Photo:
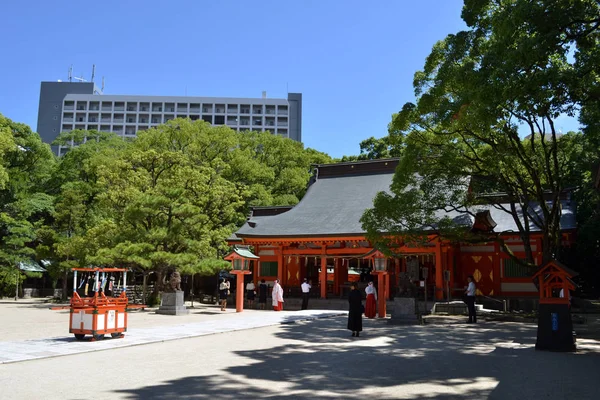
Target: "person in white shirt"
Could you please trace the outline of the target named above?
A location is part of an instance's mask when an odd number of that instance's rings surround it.
[[[309,298],[311,286],[307,279],[308,278],[304,278],[302,285],[301,283],[302,297],[302,304],[301,309],[303,310],[307,309],[308,305]]]
[[[247,283],[246,288],[246,298],[248,303],[248,307],[252,309],[253,305],[255,298],[256,293],[255,290],[255,286],[253,281],[251,281]]]
[[[468,323],[476,323],[477,321],[476,313],[475,308],[475,304],[476,286],[474,281],[474,277],[471,275],[467,277],[468,282],[469,282],[465,292],[466,297],[465,297],[469,315],[468,319]]]
[[[230,283],[227,279],[223,279],[220,284],[219,287],[219,293],[221,304],[221,311],[226,311],[227,303],[227,298],[229,294],[230,287]]]
[[[375,318],[377,311],[377,291],[371,280],[365,290],[366,294],[366,303],[364,315],[368,318]]]

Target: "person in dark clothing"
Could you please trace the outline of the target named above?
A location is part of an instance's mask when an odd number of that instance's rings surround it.
[[[260,284],[259,287],[259,302],[260,308],[264,310],[266,305],[267,299],[267,291],[268,289],[264,279],[262,279]]]
[[[357,288],[356,283],[351,283],[351,290],[348,297],[349,309],[347,329],[352,331],[352,337],[359,337],[359,334],[362,330],[362,315],[363,311],[362,300],[362,296],[361,292]]]

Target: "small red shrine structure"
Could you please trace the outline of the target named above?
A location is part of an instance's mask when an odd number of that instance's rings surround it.
[[[570,292],[575,290],[575,285],[571,279],[578,274],[574,271],[568,268],[558,261],[553,260],[538,270],[532,278],[538,287],[541,304],[570,304]]]
[[[254,254],[259,257],[252,270],[255,284],[262,278],[269,282],[279,278],[287,296],[299,294],[301,281],[305,278],[311,280],[320,297],[341,296],[346,292],[352,277],[360,275],[363,281],[373,273],[378,275],[377,281],[379,298],[390,298],[398,288],[400,273],[415,281],[425,281],[432,284],[427,287],[428,297],[443,300],[445,292],[444,275],[449,276],[449,285],[455,297],[459,297],[467,283],[466,279],[470,274],[475,278],[478,295],[495,296],[537,296],[537,289],[531,279],[531,270],[513,261],[495,241],[473,244],[448,242],[431,231],[425,244],[414,244],[397,237],[397,246],[393,250],[394,256],[386,259],[382,270],[375,269],[373,254],[374,249],[361,225],[360,219],[366,209],[373,207],[373,200],[378,192],[389,191],[399,159],[383,159],[366,161],[313,165],[313,174],[306,195],[296,206],[266,207],[255,207],[245,224],[229,239],[229,243],[252,246]],[[476,217],[456,211],[448,212],[443,215],[472,230],[501,236],[512,252],[519,258],[525,259],[525,250],[512,214],[491,206],[476,206],[472,212]],[[575,228],[575,207],[567,197],[561,199],[561,229],[563,243],[567,245],[572,241]],[[542,263],[542,235],[532,225],[530,237],[535,260]],[[544,217],[539,209],[540,218]]]
[[[541,268],[534,274],[533,279],[539,288],[540,297],[538,315],[538,326],[535,350],[562,351],[568,352],[576,350],[575,338],[570,311],[570,291],[575,289],[575,285],[571,279],[578,274],[557,261],[551,261]]]

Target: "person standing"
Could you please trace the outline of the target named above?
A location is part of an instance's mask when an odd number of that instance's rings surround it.
[[[467,277],[468,285],[465,291],[465,297],[469,315],[467,323],[476,323],[477,321],[475,306],[476,284],[475,286],[474,277],[471,275]]]
[[[227,303],[227,298],[229,294],[230,284],[227,280],[228,279],[222,279],[220,284],[219,287],[219,293],[221,305],[221,311],[226,311]]]
[[[274,284],[272,292],[272,305],[274,310],[277,311],[281,311],[283,308],[283,290],[280,284],[278,279],[276,279],[274,283]]]
[[[365,290],[367,296],[366,297],[365,316],[368,318],[375,318],[377,311],[377,291],[371,280]]]
[[[260,284],[259,287],[259,305],[262,310],[264,310],[266,305],[268,288],[266,284],[264,279],[262,279]]]
[[[245,289],[246,289],[246,297],[248,304],[248,308],[252,308],[254,303],[256,291],[255,293],[255,286],[253,281],[249,281],[251,282],[248,282]]]
[[[311,286],[306,277],[304,280],[302,284],[301,283],[302,297],[302,304],[301,309],[303,310],[307,310]]]
[[[352,337],[359,337],[359,335],[362,330],[362,315],[363,311],[362,300],[362,294],[358,289],[356,283],[351,283],[351,290],[348,297],[349,307],[347,329],[352,331]]]

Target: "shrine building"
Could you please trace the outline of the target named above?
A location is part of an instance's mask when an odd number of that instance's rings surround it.
[[[350,281],[363,280],[377,280],[370,277],[374,250],[359,221],[365,210],[373,207],[373,199],[379,191],[389,191],[399,159],[382,159],[376,160],[316,165],[306,194],[296,206],[266,207],[254,207],[247,221],[229,240],[230,244],[252,246],[254,254],[260,258],[252,265],[252,278],[255,283],[263,279],[269,282],[279,278],[284,289],[289,294],[299,293],[302,280],[308,278],[321,298],[340,297],[348,290]],[[537,290],[532,282],[530,269],[515,262],[502,250],[497,242],[470,244],[455,244],[442,239],[432,232],[426,245],[412,245],[406,242],[394,249],[395,256],[386,260],[384,284],[378,291],[388,299],[398,291],[401,275],[418,284],[425,283],[428,297],[443,300],[449,292],[450,297],[460,297],[467,283],[466,276],[473,275],[476,282],[478,295],[509,297],[537,296]],[[491,206],[476,207],[478,219],[464,213],[453,212],[446,214],[455,221],[471,228],[487,223],[491,233],[499,233],[517,257],[525,259],[525,251],[512,215]],[[574,203],[566,198],[562,200],[561,231],[564,245],[572,242],[576,226]],[[532,249],[537,264],[542,262],[542,235],[531,226]]]

